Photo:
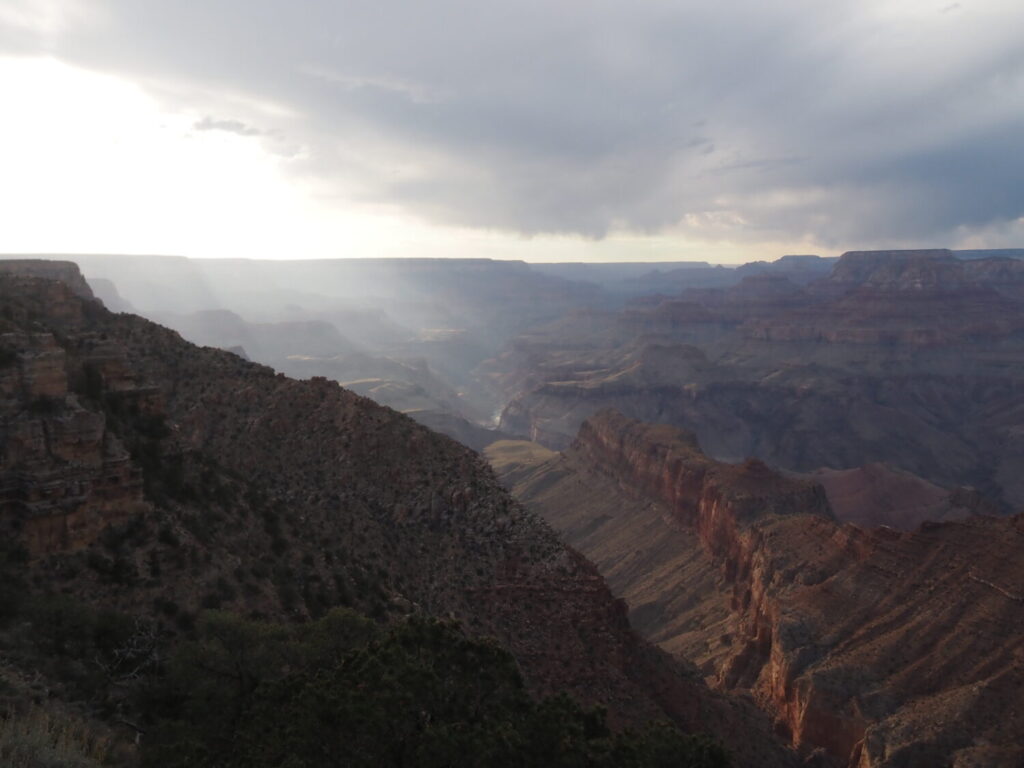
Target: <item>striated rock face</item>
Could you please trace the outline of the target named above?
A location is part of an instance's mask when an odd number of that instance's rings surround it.
[[[567,448],[581,422],[603,407],[611,407],[641,420],[674,424],[694,431],[708,455],[731,462],[752,455],[788,470],[810,472],[820,467],[853,468],[880,461],[945,487],[972,486],[991,496],[1017,506],[1024,498],[1020,469],[1024,466],[1024,444],[1020,437],[1024,382],[1019,381],[1013,369],[985,372],[981,363],[972,375],[931,374],[926,372],[885,378],[865,365],[858,374],[825,369],[815,365],[786,365],[757,381],[728,380],[735,369],[717,364],[679,366],[676,379],[654,380],[635,370],[627,377],[611,374],[542,385],[511,402],[502,417],[502,430],[558,449]]]
[[[980,340],[998,339],[1020,333],[1024,328],[1024,314],[1019,306],[991,289],[966,290],[953,296],[923,292],[909,295],[869,291],[862,291],[844,298],[826,309],[818,307],[777,317],[769,321],[751,321],[744,329],[749,339],[774,342],[809,342],[833,344],[925,346],[948,346]]]
[[[861,768],[928,765],[1016,766],[1024,757],[1018,736],[1024,731],[1024,599],[1023,518],[972,517],[958,522],[929,523],[914,533],[883,528],[871,531],[833,520],[822,488],[811,482],[783,477],[758,462],[728,466],[706,459],[691,436],[667,427],[637,423],[605,410],[587,422],[566,455],[517,469],[516,494],[550,519],[607,572],[616,591],[631,601],[631,619],[664,647],[699,662],[710,681],[725,690],[748,690],[776,722],[776,728],[804,751],[823,749],[834,764]],[[587,495],[590,484],[625,500],[621,515]],[[699,578],[702,556],[718,578]],[[556,499],[574,511],[550,505]]]
[[[749,338],[770,341],[811,341],[835,344],[897,345],[950,345],[979,339],[988,340],[1010,336],[1024,329],[1024,308],[1018,301],[1024,293],[1024,264],[1012,259],[959,260],[948,250],[848,252],[839,259],[830,275],[811,286],[817,301],[764,318],[751,317],[745,329]]]
[[[105,415],[83,408],[74,394],[68,392],[68,364],[66,352],[49,333],[8,332],[0,334],[0,500],[5,514],[0,522],[8,535],[20,535],[31,555],[39,557],[58,552],[78,550],[92,543],[104,529],[145,510],[141,473],[118,438],[108,430]],[[106,361],[99,355],[94,359],[98,370],[102,370]],[[32,284],[19,281],[20,289]]]
[[[511,349],[491,362],[487,374],[500,385],[506,403],[499,422],[503,432],[560,450],[569,446],[586,417],[607,406],[640,420],[671,424],[694,432],[709,455],[728,462],[752,455],[787,471],[806,472],[825,466],[845,471],[879,462],[946,488],[972,486],[1011,510],[1024,504],[1024,380],[1021,376],[1024,347],[1024,262],[1010,258],[960,261],[947,252],[854,252],[839,259],[830,278],[801,286],[772,274],[749,277],[731,289],[688,291],[683,297],[649,304],[637,303],[601,322],[603,344],[589,324],[568,319],[521,336]]]
[[[160,408],[152,399],[154,392],[129,375],[123,350],[99,338],[84,339],[81,353],[72,364],[65,348],[44,328],[25,330],[46,315],[62,323],[78,325],[93,308],[92,295],[74,264],[60,262],[0,261],[0,272],[8,273],[3,285],[4,320],[0,324],[0,497],[5,513],[2,523],[8,535],[20,535],[30,554],[37,557],[84,548],[94,542],[103,530],[145,510],[141,472],[118,437],[108,428],[106,416],[83,407],[77,395],[69,389],[69,370],[87,370],[96,383],[102,382],[125,398]]]
[[[681,298],[664,300],[651,306],[638,302],[624,312],[621,321],[624,330],[635,333],[677,333],[690,329],[694,340],[713,340],[725,330],[757,318],[767,317],[808,304],[811,298],[801,286],[782,274],[757,273],[746,276],[736,285],[725,288],[691,289],[684,292]]]
[[[829,275],[815,284],[814,291],[825,295],[862,288],[869,288],[889,291],[957,293],[967,287],[987,286],[1003,292],[1015,293],[1024,279],[1024,264],[1020,259],[994,251],[980,257],[966,260],[945,249],[928,250],[880,251],[848,252],[842,255]]]
[[[93,292],[77,266],[74,262],[70,261],[35,259],[0,259],[0,272],[6,273],[22,277],[28,277],[41,278],[52,281],[58,281],[69,288],[75,295],[81,298],[90,299],[94,298]]]
[[[939,287],[958,287],[962,283],[960,263],[948,249],[924,249],[918,250],[860,251],[847,252],[842,255],[824,282],[830,287],[840,286],[850,288],[867,284],[897,289],[921,289]]]
[[[684,517],[681,521],[698,529],[703,539],[716,542],[731,542],[735,537],[737,525],[767,514],[817,514],[830,516],[824,490],[817,484],[784,477],[755,458],[735,466],[713,461],[702,455],[695,436],[669,426],[644,424],[628,419],[615,411],[600,412],[583,424],[573,448],[596,465],[614,469],[622,480],[672,505]]]

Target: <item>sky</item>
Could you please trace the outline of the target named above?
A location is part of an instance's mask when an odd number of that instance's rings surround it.
[[[1024,247],[1024,9],[1019,0],[675,0],[431,0],[0,0],[0,252],[106,252],[266,258],[445,256],[561,261],[697,260],[739,262],[791,253],[833,255],[849,249],[913,247]]]

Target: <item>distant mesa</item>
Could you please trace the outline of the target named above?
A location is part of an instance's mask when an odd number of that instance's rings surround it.
[[[40,278],[59,281],[65,284],[77,295],[83,298],[92,299],[94,295],[91,288],[82,275],[77,264],[71,261],[39,259],[0,259],[0,271],[18,276]]]
[[[1008,248],[1006,249],[986,249],[964,250],[955,250],[951,252],[958,258],[968,260],[994,258],[1001,258],[1024,259],[1024,248]]]
[[[742,277],[763,274],[784,275],[794,282],[803,285],[825,276],[831,271],[837,260],[835,257],[824,257],[808,254],[785,255],[774,261],[757,261],[744,264],[736,268],[736,274]]]

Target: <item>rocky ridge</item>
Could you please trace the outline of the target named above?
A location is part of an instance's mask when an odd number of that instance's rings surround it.
[[[838,261],[830,275],[811,286],[818,300],[801,302],[772,318],[750,317],[745,330],[751,338],[779,341],[817,341],[858,344],[945,345],[1006,337],[1024,331],[1024,307],[1018,302],[1024,294],[1024,263],[1010,258],[991,258],[967,261],[958,259],[949,250],[847,252]]]
[[[776,727],[804,751],[824,750],[835,764],[860,768],[913,765],[1014,766],[1024,757],[1018,737],[1024,727],[1024,616],[1016,584],[1023,582],[1024,562],[1019,556],[1023,519],[977,516],[954,522],[925,524],[919,531],[867,530],[833,519],[821,486],[780,475],[757,461],[728,466],[705,458],[692,436],[664,426],[641,424],[605,410],[587,422],[567,454],[517,468],[511,476],[518,496],[550,519],[574,545],[598,561],[616,592],[630,600],[632,621],[664,647],[698,662],[712,683],[726,690],[748,690],[776,720]],[[598,495],[619,497],[602,506],[585,490],[593,485]]]

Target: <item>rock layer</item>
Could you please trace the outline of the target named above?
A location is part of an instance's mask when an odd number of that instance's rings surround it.
[[[0,442],[0,503],[7,512],[2,522],[9,532],[17,531],[33,556],[80,549],[92,543],[104,529],[145,510],[141,473],[118,438],[108,430],[104,415],[82,407],[74,394],[68,392],[67,354],[50,333],[7,332],[0,335]]]
[[[1002,258],[960,261],[948,252],[853,252],[838,259],[829,277],[801,286],[773,275],[750,277],[730,289],[692,290],[668,301],[636,302],[615,316],[569,318],[521,336],[509,349],[482,369],[507,401],[499,422],[503,432],[563,450],[571,443],[585,418],[609,406],[639,420],[672,424],[695,432],[709,455],[730,462],[752,455],[788,471],[807,472],[826,466],[842,471],[880,462],[944,487],[972,486],[1010,510],[1024,505],[1024,379],[1020,374],[1024,348],[1024,261]]]
[[[883,528],[871,531],[833,520],[821,486],[781,476],[758,462],[728,466],[706,459],[691,436],[668,427],[639,424],[607,410],[585,424],[568,454],[518,471],[517,494],[553,520],[585,554],[602,549],[602,533],[629,524],[588,516],[586,486],[596,477],[607,495],[610,481],[631,510],[640,501],[661,511],[664,533],[679,547],[698,547],[718,573],[718,581],[680,579],[660,584],[664,600],[650,600],[664,614],[670,605],[681,614],[636,624],[671,649],[674,639],[657,633],[669,622],[686,633],[674,652],[704,648],[704,671],[721,689],[747,690],[775,717],[777,729],[805,751],[824,750],[837,765],[858,767],[937,765],[1017,766],[1024,756],[1018,737],[1024,730],[1024,598],[1016,587],[1024,581],[1024,519],[975,516],[959,522],[930,523],[913,533]],[[635,551],[620,534],[618,552],[603,551],[600,563],[651,556],[654,537],[647,533],[648,549]],[[631,567],[635,577],[618,582],[634,595],[643,593],[642,562]],[[554,498],[568,500],[576,494],[575,513],[544,508]],[[675,557],[699,559],[700,555],[682,550]],[[633,605],[633,616],[643,618],[642,606]]]

